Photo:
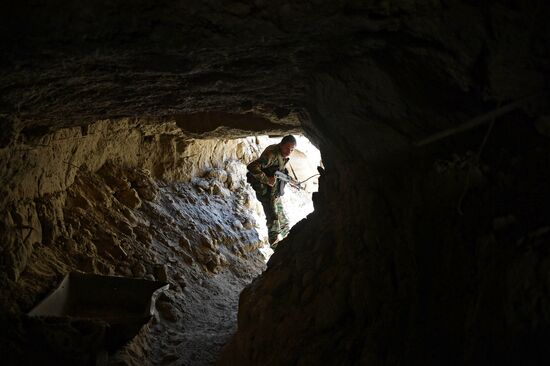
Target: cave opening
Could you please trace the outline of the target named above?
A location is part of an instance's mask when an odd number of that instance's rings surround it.
[[[296,146],[289,158],[289,162],[287,166],[288,174],[298,186],[287,184],[284,189],[285,193],[282,195],[281,200],[290,229],[297,223],[314,211],[312,195],[318,191],[319,177],[317,167],[322,167],[321,153],[304,135],[295,135],[297,142]],[[257,136],[256,142],[262,151],[269,146],[280,142],[281,137],[265,136]],[[268,240],[267,227],[262,224],[257,228],[260,236],[267,242]],[[258,222],[265,223],[265,214],[263,209],[253,211],[257,214],[256,218]],[[266,262],[274,251],[270,247],[265,246],[260,249],[265,254]]]
[[[157,2],[92,0],[87,2],[56,0],[53,7],[41,0],[2,3],[0,41],[0,354],[5,364],[218,365],[546,365],[550,359],[550,281],[550,111],[548,98],[550,67],[550,2],[497,0],[296,1],[230,0]],[[318,191],[313,194],[314,211],[297,223],[266,263],[262,211],[242,176],[244,157],[260,153],[254,135],[280,136],[305,133],[324,154]],[[153,316],[129,345],[105,357],[96,347],[107,329],[104,323],[31,318],[28,312],[72,271],[171,286],[156,297]]]

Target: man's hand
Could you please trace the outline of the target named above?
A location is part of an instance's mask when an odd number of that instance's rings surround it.
[[[276,179],[275,177],[268,177],[268,182],[267,184],[272,187],[275,185]]]

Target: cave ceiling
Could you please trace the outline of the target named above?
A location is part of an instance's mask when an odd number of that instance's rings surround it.
[[[338,119],[333,110],[353,111],[354,119],[373,121],[375,128],[388,129],[410,142],[460,123],[507,102],[529,95],[539,94],[544,89],[548,72],[549,38],[548,26],[543,17],[549,5],[538,1],[523,2],[495,1],[479,5],[469,1],[263,1],[91,1],[84,3],[58,1],[29,1],[3,6],[0,63],[0,117],[5,131],[41,131],[86,124],[98,120],[126,118],[145,118],[151,122],[176,121],[184,130],[186,121],[210,120],[212,115],[196,117],[203,112],[229,114],[234,128],[238,115],[246,115],[243,130],[268,130],[276,123],[284,130],[293,130],[311,116],[308,111],[317,110],[326,118]],[[326,100],[330,100],[331,110],[323,111]]]

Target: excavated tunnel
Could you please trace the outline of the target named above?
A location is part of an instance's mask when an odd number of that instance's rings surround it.
[[[550,117],[548,83],[550,68],[550,5],[543,1],[321,1],[91,1],[77,5],[65,0],[48,3],[33,0],[1,5],[0,60],[0,351],[4,364],[215,365],[544,365],[549,363],[550,309]],[[149,288],[170,284],[155,298],[152,314],[126,344],[107,350],[100,343],[113,324],[84,321],[76,316],[32,317],[28,314],[73,271],[88,274],[157,282]],[[320,172],[306,219],[300,219],[266,262],[262,210],[245,178],[245,165],[268,144],[287,134],[305,135],[323,156],[301,151],[304,156],[315,156],[301,178]],[[126,295],[130,315],[134,297]],[[116,299],[125,307],[126,294]]]
[[[10,250],[5,259],[6,281],[4,304],[16,312],[32,309],[29,314],[11,319],[19,328],[6,330],[3,341],[12,343],[12,353],[22,363],[33,364],[49,358],[55,364],[128,363],[142,364],[144,358],[152,363],[172,361],[188,364],[212,364],[219,355],[222,347],[236,330],[237,299],[240,291],[265,269],[265,263],[274,252],[268,246],[264,212],[246,178],[246,164],[258,157],[267,146],[280,142],[281,138],[264,136],[238,137],[239,133],[224,131],[225,139],[192,137],[174,121],[152,126],[138,119],[116,121],[119,128],[114,132],[107,121],[93,123],[85,127],[65,128],[46,135],[31,136],[25,132],[18,136],[18,147],[5,156],[11,179],[42,198],[10,205],[4,223],[4,232],[9,233],[5,247]],[[309,179],[302,189],[286,188],[282,199],[291,227],[313,210],[311,195],[316,189],[316,179]],[[296,135],[298,143],[291,157],[291,168],[297,179],[306,180],[321,162],[318,150],[304,137]],[[116,328],[131,329],[142,302],[154,294],[146,288],[161,288],[166,283],[169,287],[154,297],[154,317],[141,330],[122,338]],[[115,283],[112,276],[157,282]],[[56,296],[45,297],[70,273]],[[78,277],[74,272],[110,277]],[[98,320],[108,321],[105,329],[97,324]]]

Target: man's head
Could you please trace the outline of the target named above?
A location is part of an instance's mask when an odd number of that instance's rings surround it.
[[[279,144],[280,145],[280,149],[282,154],[285,158],[290,156],[290,155],[293,151],[296,145],[296,141],[295,137],[291,135],[288,135],[284,137],[283,138]]]

